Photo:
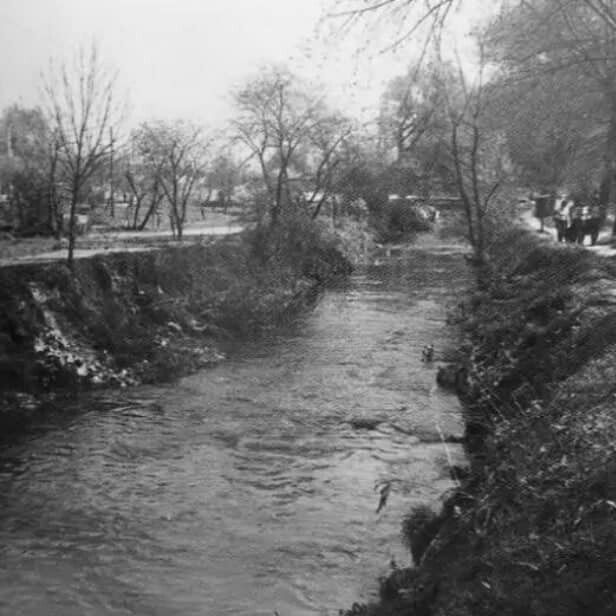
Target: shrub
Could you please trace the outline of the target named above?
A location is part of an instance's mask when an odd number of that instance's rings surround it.
[[[402,524],[402,538],[404,543],[410,551],[415,565],[419,565],[422,558],[428,547],[438,532],[442,521],[440,516],[427,506],[422,505],[414,507],[410,513],[404,517]]]
[[[410,204],[401,198],[384,204],[373,219],[373,223],[376,229],[381,242],[399,241],[417,232],[427,231],[431,229],[431,225],[419,207]]]
[[[250,256],[262,264],[275,262],[279,268],[286,269],[296,276],[304,276],[324,282],[329,278],[350,273],[350,265],[340,252],[335,238],[323,232],[320,226],[305,211],[294,210],[283,215],[276,226],[259,225],[247,234]]]

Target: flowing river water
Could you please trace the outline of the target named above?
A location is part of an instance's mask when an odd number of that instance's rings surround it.
[[[371,597],[377,589],[377,577],[387,572],[391,560],[406,566],[411,559],[400,541],[400,519],[416,503],[435,503],[450,486],[448,460],[461,460],[460,446],[443,444],[439,435],[460,435],[463,429],[458,399],[434,385],[439,353],[454,341],[446,323],[446,313],[470,282],[461,247],[429,239],[357,271],[345,287],[327,291],[313,311],[268,337],[229,349],[229,359],[216,367],[170,384],[99,393],[82,397],[75,406],[52,415],[0,447],[0,613],[15,616],[121,616],[265,615],[296,616],[339,613],[337,609]],[[387,506],[377,515],[377,482],[394,479]],[[420,353],[426,343],[436,346],[437,363],[423,364]],[[362,425],[357,419],[382,420],[377,426]]]

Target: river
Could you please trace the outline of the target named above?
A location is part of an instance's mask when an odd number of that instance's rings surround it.
[[[452,484],[448,474],[448,457],[461,460],[460,446],[442,444],[438,433],[460,435],[463,429],[457,398],[435,387],[436,365],[421,362],[423,345],[434,344],[438,356],[453,341],[445,315],[470,281],[460,247],[429,238],[357,271],[344,287],[327,291],[313,311],[265,338],[229,349],[229,359],[216,367],[169,384],[87,394],[60,413],[51,414],[0,448],[0,613],[14,616],[235,615],[302,616],[338,613],[338,609],[371,597],[377,589],[377,577],[387,572],[391,560],[406,566],[411,559],[399,540],[400,520],[413,504],[435,503]],[[387,506],[377,515],[377,481],[395,480]],[[359,417],[383,421],[372,430],[357,425]]]

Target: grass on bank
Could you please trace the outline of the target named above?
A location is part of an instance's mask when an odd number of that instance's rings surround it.
[[[403,534],[421,567],[395,571],[382,585],[382,601],[374,606],[356,606],[347,614],[470,616],[521,616],[610,615],[616,613],[616,335],[616,261],[599,257],[579,248],[558,246],[540,241],[526,230],[513,228],[493,236],[481,286],[456,316],[467,334],[464,398],[466,402],[467,440],[472,465],[470,475],[448,501],[440,517],[413,512],[404,524]]]
[[[216,342],[229,336],[248,336],[276,324],[308,304],[317,288],[350,272],[350,262],[341,254],[338,239],[324,235],[308,217],[293,217],[274,229],[259,227],[240,236],[202,244],[168,247],[155,251],[102,255],[77,261],[74,274],[61,262],[0,268],[0,363],[1,389],[30,392],[168,379],[216,360]]]

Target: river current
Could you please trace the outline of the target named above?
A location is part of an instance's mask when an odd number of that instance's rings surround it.
[[[344,287],[326,291],[313,311],[267,337],[228,350],[228,361],[171,384],[89,394],[70,407],[39,421],[18,437],[0,444],[0,614],[32,616],[146,616],[259,615],[302,616],[338,613],[338,609],[371,597],[377,590],[377,577],[387,572],[393,558],[401,567],[411,561],[400,541],[400,521],[415,503],[435,503],[450,486],[448,462],[463,457],[458,446],[442,444],[440,435],[460,435],[463,429],[457,398],[435,386],[436,365],[444,349],[454,342],[445,321],[448,308],[459,299],[469,280],[461,247],[428,239],[359,270]],[[387,506],[377,515],[378,481],[394,480]],[[435,345],[436,363],[422,363],[421,350],[426,344]],[[368,429],[357,419],[381,420]]]

